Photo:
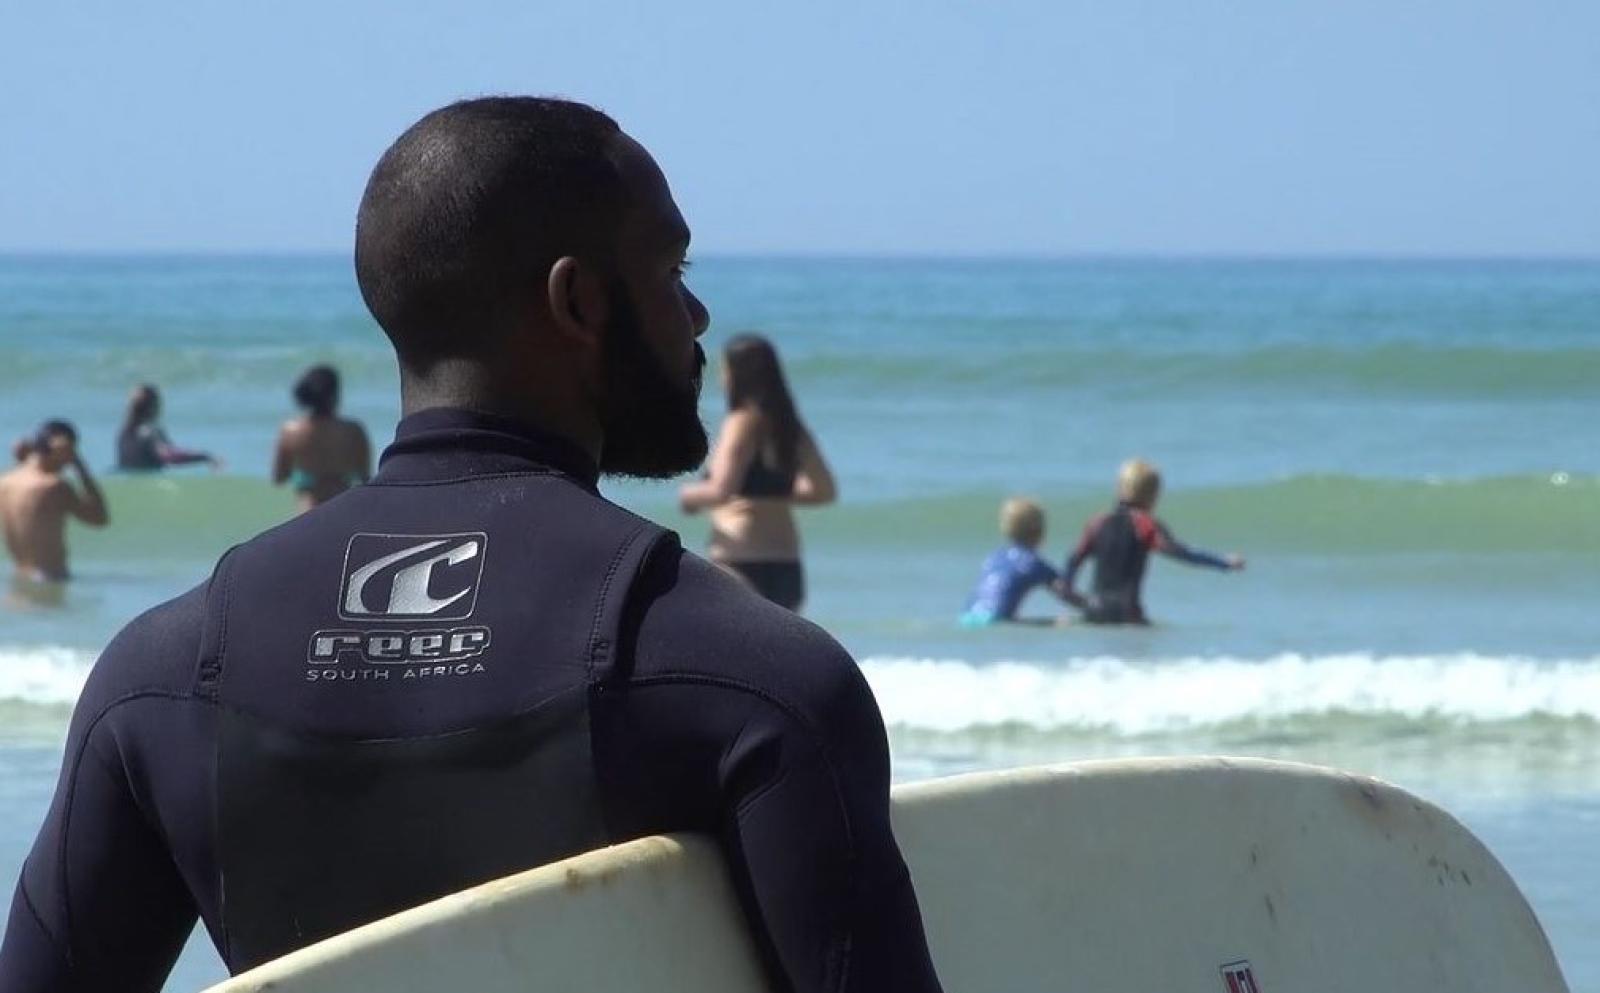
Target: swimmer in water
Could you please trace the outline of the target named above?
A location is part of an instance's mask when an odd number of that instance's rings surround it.
[[[1142,459],[1132,459],[1121,467],[1118,480],[1118,501],[1111,511],[1097,516],[1087,524],[1079,544],[1067,562],[1064,581],[1066,599],[1081,609],[1083,621],[1096,624],[1149,624],[1141,599],[1141,587],[1150,551],[1154,551],[1185,563],[1227,571],[1243,570],[1246,561],[1238,554],[1218,555],[1188,547],[1174,537],[1168,528],[1152,514],[1162,486],[1159,469]],[[1075,592],[1076,575],[1089,558],[1096,560],[1093,587],[1087,599]]]
[[[117,437],[117,468],[126,471],[147,471],[160,470],[170,466],[204,463],[215,469],[221,468],[221,461],[208,453],[182,449],[172,444],[160,424],[161,400],[159,392],[153,384],[142,384],[131,394],[124,422]]]
[[[1000,510],[1000,529],[1008,544],[989,555],[984,561],[979,582],[961,619],[962,626],[975,627],[1000,622],[1039,624],[1054,623],[1049,619],[1018,619],[1016,613],[1027,594],[1036,588],[1043,587],[1065,600],[1066,588],[1058,571],[1040,558],[1037,551],[1045,535],[1045,517],[1042,508],[1032,500],[1015,498],[1005,501]]]
[[[836,482],[813,437],[799,417],[774,346],[762,336],[746,333],[731,337],[723,352],[722,379],[729,409],[703,479],[686,485],[680,491],[680,509],[689,514],[710,510],[712,531],[708,557],[773,603],[798,612],[805,594],[799,535],[792,509],[794,505],[823,505],[837,498]]]
[[[300,511],[308,510],[370,479],[372,471],[371,445],[360,422],[336,416],[341,391],[338,372],[325,364],[308,369],[295,384],[292,395],[306,413],[283,424],[278,436],[273,463],[272,480],[275,485],[292,484]]]
[[[14,454],[22,455],[16,466],[0,477],[0,516],[6,547],[14,565],[13,592],[32,600],[42,599],[31,593],[47,593],[70,577],[65,536],[67,520],[71,517],[91,527],[104,527],[110,520],[104,497],[77,450],[77,432],[67,421],[51,420],[42,424],[32,439],[17,445]],[[77,474],[79,486],[74,486],[64,474],[70,469]]]

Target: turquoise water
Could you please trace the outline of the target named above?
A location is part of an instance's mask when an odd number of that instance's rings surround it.
[[[1595,383],[1600,382],[1600,263],[1473,262],[1001,261],[701,259],[691,280],[714,314],[708,352],[733,331],[758,327],[779,342],[805,415],[840,477],[843,503],[803,515],[812,593],[807,611],[857,653],[888,719],[900,779],[1003,765],[1117,755],[1222,751],[1338,764],[1388,778],[1446,805],[1483,836],[1525,886],[1577,990],[1600,991],[1600,861],[1592,853],[1600,816],[1600,506]],[[363,311],[343,258],[0,258],[0,437],[52,415],[77,421],[92,465],[106,466],[127,390],[144,379],[163,386],[172,437],[225,456],[226,472],[106,479],[115,526],[71,536],[79,581],[59,611],[0,611],[0,881],[9,885],[50,795],[66,713],[99,646],[136,611],[199,582],[224,547],[286,516],[291,499],[264,482],[271,442],[295,374],[312,361],[333,361],[346,372],[348,409],[382,439],[396,419],[395,372],[384,342]],[[1106,505],[1116,464],[1136,453],[1162,464],[1169,482],[1160,513],[1185,540],[1250,556],[1247,572],[1226,576],[1155,564],[1147,598],[1160,626],[1145,631],[961,630],[954,624],[1006,494],[1031,493],[1048,509],[1050,557],[1061,557],[1087,516]],[[703,542],[703,522],[678,516],[670,484],[609,486],[619,500]],[[172,988],[189,988],[218,973],[213,954],[191,947]]]

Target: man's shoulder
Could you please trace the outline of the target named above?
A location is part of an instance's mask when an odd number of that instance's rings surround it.
[[[200,647],[204,622],[206,583],[138,615],[115,635],[96,662],[86,697],[92,693],[104,703],[112,703],[118,697],[141,692],[187,693],[190,689]]]
[[[20,468],[10,482],[0,477],[0,492],[4,492],[18,501],[19,505],[35,512],[58,513],[76,494],[70,482],[60,475]]]
[[[643,614],[639,629],[636,676],[672,673],[779,687],[807,684],[841,674],[859,678],[859,671],[849,653],[821,627],[765,599],[723,569],[692,553],[682,551],[662,558],[642,580]]]
[[[797,614],[767,600],[727,569],[689,551],[682,550],[662,557],[672,580],[670,586],[656,602],[656,609],[693,618],[708,638],[745,643],[797,642],[818,646],[836,644],[826,632]]]
[[[67,485],[62,475],[49,473],[28,465],[18,465],[0,475],[0,487],[27,490],[40,490],[49,489],[59,485]]]

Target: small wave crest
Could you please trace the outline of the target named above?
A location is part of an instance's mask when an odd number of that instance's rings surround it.
[[[1276,722],[1332,716],[1466,725],[1545,718],[1592,723],[1600,721],[1600,658],[1556,660],[1478,655],[1388,656],[1362,653],[1318,656],[1283,654],[1263,659],[1188,657],[1137,663],[1110,657],[1082,657],[1049,664],[1016,661],[976,664],[962,660],[871,656],[862,665],[890,728],[949,733],[1010,726],[1046,732],[1110,733],[1131,736],[1198,731],[1245,721]]]
[[[94,661],[94,655],[78,650],[53,646],[0,646],[0,701],[25,704],[54,709],[69,706],[77,700]]]
[[[1134,662],[1109,656],[1071,658],[1057,662],[1011,661],[976,663],[958,659],[871,656],[861,663],[888,725],[898,730],[954,734],[998,728],[1021,728],[1041,733],[1111,734],[1130,737],[1203,731],[1246,722],[1271,723],[1315,721],[1327,718],[1472,726],[1543,719],[1600,725],[1600,658],[1555,660],[1473,654],[1390,656],[1365,653],[1314,655],[1287,653],[1260,659],[1197,656]],[[0,647],[0,703],[45,711],[63,711],[76,701],[95,659],[89,652],[57,646]]]
[[[986,396],[1030,387],[1054,391],[1116,385],[1120,393],[1165,398],[1177,391],[1192,391],[1199,395],[1244,389],[1322,392],[1364,397],[1457,397],[1462,399],[1585,397],[1600,369],[1600,349],[1586,346],[1562,348],[1517,348],[1431,343],[1425,345],[1400,343],[1312,345],[1298,344],[1261,345],[1246,349],[1195,350],[1106,348],[1066,345],[1052,339],[1047,346],[1021,345],[1003,350],[919,351],[911,354],[823,353],[803,356],[790,363],[796,380],[852,385],[868,391],[914,386],[973,391]]]
[[[1591,511],[1600,477],[1560,470],[1548,474],[1456,480],[1367,478],[1342,475],[1301,475],[1268,482],[1190,489],[1172,498],[1170,522],[1182,533],[1213,535],[1212,541],[1247,540],[1254,551],[1336,555],[1419,552],[1588,554],[1600,550],[1600,530]],[[807,533],[860,545],[893,542],[930,546],[973,531],[975,522],[989,522],[996,502],[994,493],[968,493],[846,504],[818,517]],[[1072,525],[1105,508],[1105,496],[1097,492],[1043,494],[1051,518]]]

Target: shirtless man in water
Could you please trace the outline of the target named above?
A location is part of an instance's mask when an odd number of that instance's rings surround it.
[[[15,580],[26,585],[59,583],[69,578],[65,533],[68,516],[94,527],[103,527],[109,520],[104,496],[76,450],[77,434],[71,424],[60,420],[45,421],[31,441],[18,446],[19,464],[0,478],[0,521],[7,549],[13,561]],[[63,475],[69,467],[75,469],[82,492]]]

